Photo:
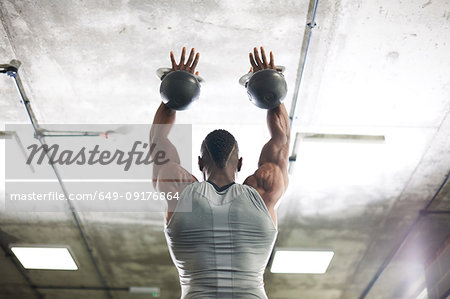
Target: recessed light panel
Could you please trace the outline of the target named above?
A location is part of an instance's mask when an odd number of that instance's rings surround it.
[[[282,250],[277,250],[275,254],[271,268],[271,273],[295,273],[322,274],[326,272],[329,265],[334,254],[334,251],[304,251]]]
[[[78,268],[75,262],[68,249],[68,248],[35,247],[34,247],[11,247],[11,250],[15,255],[21,263],[25,269],[37,269],[60,270],[77,270]]]

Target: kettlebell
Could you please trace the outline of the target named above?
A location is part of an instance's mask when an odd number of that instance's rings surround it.
[[[247,93],[250,101],[258,107],[264,109],[272,109],[278,107],[283,101],[287,93],[287,84],[284,77],[282,73],[272,69],[264,69],[256,72],[251,76],[246,85],[247,89]]]
[[[170,72],[163,77],[160,87],[160,93],[163,101],[166,106],[172,109],[177,110],[185,110],[195,101],[199,98],[200,92],[200,83],[198,79],[192,74],[185,71],[179,70],[177,71]]]

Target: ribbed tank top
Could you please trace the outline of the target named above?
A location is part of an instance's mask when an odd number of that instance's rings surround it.
[[[165,234],[172,259],[178,270],[182,294],[181,298],[267,298],[264,288],[263,274],[277,236],[277,229],[259,193],[253,188],[246,185],[234,184],[223,190],[217,189],[210,183],[206,181],[192,183],[185,188],[181,194],[174,213],[165,227]],[[188,210],[192,202],[192,212],[176,212]]]

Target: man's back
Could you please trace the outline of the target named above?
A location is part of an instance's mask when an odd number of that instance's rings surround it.
[[[165,229],[165,233],[172,258],[179,271],[182,294],[182,298],[267,298],[264,289],[263,274],[277,235],[277,230],[261,197],[255,189],[247,185],[231,184],[224,190],[219,189],[211,183],[206,181],[193,183],[185,188],[182,193],[176,209]],[[177,210],[185,211],[190,209],[182,206],[192,204],[192,212],[177,212]]]

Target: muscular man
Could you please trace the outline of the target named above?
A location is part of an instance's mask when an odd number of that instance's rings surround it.
[[[241,184],[235,183],[235,178],[242,165],[236,140],[229,132],[219,129],[208,134],[201,145],[201,157],[198,157],[198,164],[205,180],[201,182],[181,167],[177,151],[167,137],[171,128],[175,121],[176,111],[172,110],[161,103],[155,115],[151,132],[151,142],[164,149],[170,162],[164,165],[155,165],[153,172],[154,183],[158,190],[164,192],[179,192],[180,196],[178,201],[168,201],[168,209],[165,219],[165,233],[171,257],[178,270],[183,298],[267,298],[264,288],[263,274],[277,236],[276,204],[288,187],[288,154],[290,137],[288,116],[284,104],[267,112],[267,123],[271,138],[264,146],[261,152],[257,170]],[[176,63],[173,53],[170,53],[173,72],[180,69],[194,74],[199,58],[193,48],[185,64],[185,48],[183,48],[180,61]],[[271,51],[269,62],[261,46],[261,58],[257,48],[249,56],[253,72],[269,68],[275,70],[274,59]],[[181,212],[187,202],[192,203],[192,212]]]

